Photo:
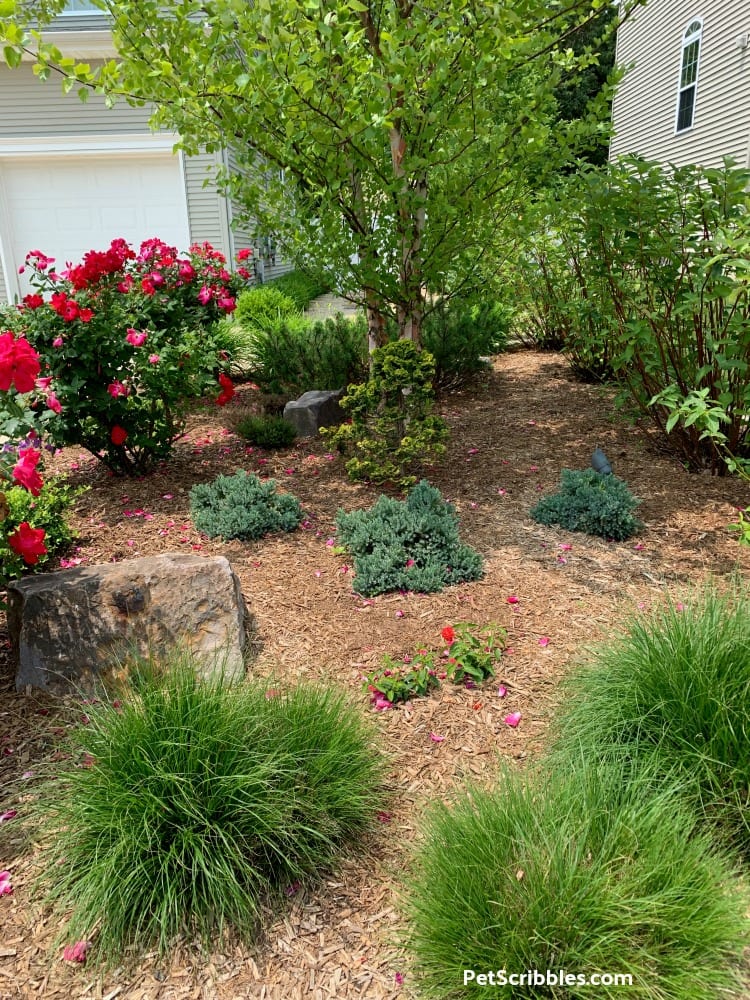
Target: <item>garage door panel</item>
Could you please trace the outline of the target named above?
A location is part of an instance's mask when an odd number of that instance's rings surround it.
[[[130,157],[121,154],[68,156],[37,155],[33,158],[7,158],[0,166],[6,204],[10,218],[6,237],[11,254],[11,270],[16,271],[30,249],[38,249],[55,258],[58,268],[77,261],[90,249],[103,250],[115,237],[123,237],[136,248],[144,240],[156,236],[184,250],[190,241],[183,182],[179,161],[172,153],[160,152]],[[19,277],[21,295],[29,291],[28,275]]]

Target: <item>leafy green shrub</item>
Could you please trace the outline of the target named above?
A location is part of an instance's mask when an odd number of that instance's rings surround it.
[[[631,513],[640,502],[632,496],[626,484],[614,475],[599,475],[594,469],[578,470],[562,469],[560,492],[543,497],[530,512],[531,517],[539,523],[546,525],[556,524],[570,531],[579,531],[617,541],[627,540],[642,527],[642,523]]]
[[[338,313],[335,317],[315,321],[299,316],[277,320],[253,331],[247,346],[255,361],[249,370],[255,382],[267,392],[284,393],[291,397],[313,389],[327,390],[340,388],[355,380],[366,377],[368,361],[366,321],[361,316],[351,320]]]
[[[634,776],[626,766],[602,766],[589,757],[563,775],[540,775],[534,780],[504,768],[494,789],[472,788],[449,805],[434,805],[408,881],[405,909],[410,922],[409,943],[417,982],[425,996],[449,999],[489,995],[513,998],[632,998],[636,1000],[710,1000],[738,984],[738,964],[747,932],[745,894],[730,883],[732,864],[713,847],[709,836],[695,830],[694,818],[678,804],[674,785],[665,785],[644,772]],[[561,970],[574,975],[629,974],[633,980],[628,986],[547,982],[547,972],[558,976]],[[465,970],[502,976],[489,985],[466,979]],[[515,978],[535,969],[543,981]]]
[[[293,301],[300,311],[304,311],[314,299],[324,294],[329,290],[328,286],[316,277],[298,269],[273,279],[269,282],[270,286],[281,292]]]
[[[260,417],[250,416],[238,421],[236,429],[238,434],[251,443],[260,447],[272,449],[288,447],[295,439],[296,435],[296,429],[291,423],[279,416],[264,416]]]
[[[50,259],[34,250],[26,258],[36,292],[25,296],[20,310],[23,332],[42,358],[58,412],[47,428],[53,444],[82,446],[117,473],[139,474],[169,455],[184,426],[188,398],[202,395],[215,386],[218,358],[211,331],[216,320],[236,308],[224,257],[207,244],[192,247],[184,257],[156,238],[142,243],[138,256],[124,240],[117,240],[105,252],[89,251],[82,262],[66,271],[66,278],[50,278]]]
[[[298,499],[290,494],[277,494],[275,480],[262,481],[254,474],[238,470],[233,476],[220,475],[210,483],[197,484],[190,490],[190,505],[192,518],[196,528],[212,537],[220,537],[225,539],[255,540],[271,532],[296,530],[303,517]]]
[[[63,550],[72,542],[75,536],[67,521],[67,515],[79,497],[86,492],[87,487],[72,487],[61,480],[47,479],[36,497],[20,485],[5,487],[3,493],[9,511],[3,522],[3,531],[0,535],[0,562],[3,567],[3,575],[7,578],[17,578],[29,568],[21,556],[11,550],[6,538],[24,521],[36,530],[43,529],[46,554],[39,555],[33,569],[42,568],[51,557]]]
[[[43,881],[60,914],[73,910],[66,931],[75,939],[95,938],[95,958],[114,966],[127,948],[168,950],[180,933],[222,937],[231,928],[250,938],[257,932],[261,904],[271,895],[295,892],[297,879],[315,879],[332,866],[345,846],[359,844],[377,809],[380,766],[364,718],[338,692],[304,685],[288,691],[269,691],[262,681],[228,684],[219,678],[197,679],[198,666],[186,654],[174,655],[167,664],[135,664],[133,686],[120,700],[87,706],[88,724],[73,733],[73,759],[43,793],[38,808],[48,836]]]
[[[440,299],[433,310],[426,315],[422,328],[422,345],[434,356],[436,368],[435,379],[436,384],[445,385],[458,381],[487,367],[486,357],[500,352],[506,348],[510,317],[509,310],[499,301],[474,302],[454,299],[447,303]]]
[[[351,423],[320,431],[340,450],[355,453],[345,464],[351,480],[365,479],[375,483],[389,482],[404,487],[416,482],[415,468],[421,463],[433,461],[444,454],[448,430],[445,420],[433,413],[434,395],[432,384],[435,372],[434,360],[428,351],[419,351],[411,341],[399,340],[372,351],[369,380],[361,385],[350,385],[341,400],[342,409],[351,413]]]
[[[707,817],[719,823],[747,854],[750,850],[750,817],[747,810],[750,782],[750,595],[747,586],[739,583],[723,595],[711,586],[688,602],[668,606],[647,617],[640,614],[632,617],[623,636],[600,646],[587,667],[570,677],[554,743],[555,753],[597,759],[624,753],[635,762],[649,762],[664,772],[678,771],[686,797]]]
[[[300,312],[293,299],[271,284],[262,284],[246,289],[239,295],[234,316],[235,320],[245,327],[257,327],[264,329],[270,324],[281,319],[299,316]]]
[[[404,502],[381,495],[372,508],[347,513],[340,509],[336,518],[339,539],[350,553],[354,563],[356,592],[366,596],[402,589],[425,593],[441,591],[447,585],[480,579],[483,573],[481,555],[459,540],[458,522],[453,505],[443,500],[438,490],[423,479],[409,494]]]

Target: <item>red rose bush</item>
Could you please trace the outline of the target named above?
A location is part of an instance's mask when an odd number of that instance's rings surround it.
[[[220,366],[218,349],[212,331],[216,321],[234,310],[237,278],[228,273],[225,257],[207,243],[192,246],[184,256],[157,238],[143,242],[137,254],[123,239],[115,239],[106,251],[88,251],[80,263],[55,271],[55,261],[36,249],[27,255],[25,269],[30,273],[34,291],[25,296],[13,321],[16,331],[0,337],[0,390],[13,382],[19,392],[29,392],[43,369],[47,408],[52,411],[48,427],[53,444],[82,446],[117,473],[139,474],[167,456],[183,430],[186,400],[214,391]],[[220,401],[231,399],[226,381],[220,382]]]

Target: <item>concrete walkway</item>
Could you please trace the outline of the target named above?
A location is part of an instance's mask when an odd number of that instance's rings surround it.
[[[356,306],[344,299],[331,293],[327,293],[313,300],[306,311],[306,315],[310,318],[316,320],[332,317],[337,313],[341,313],[348,318],[353,318],[357,315],[359,311]]]

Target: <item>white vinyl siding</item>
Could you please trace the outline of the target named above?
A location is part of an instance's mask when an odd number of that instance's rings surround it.
[[[630,153],[677,164],[698,163],[708,166],[719,166],[726,155],[743,164],[747,163],[750,134],[750,48],[739,48],[735,40],[750,29],[750,0],[699,0],[688,7],[683,0],[653,0],[633,16],[618,32],[617,63],[629,68],[618,90],[613,106],[614,134],[610,149],[611,159]],[[676,133],[676,91],[682,68],[683,42],[686,29],[693,20],[702,20],[699,75],[692,128]]]
[[[197,156],[183,159],[190,226],[191,243],[211,242],[212,246],[231,258],[231,249],[229,243],[229,223],[226,200],[217,191],[215,180],[218,159],[216,154],[204,154]]]

